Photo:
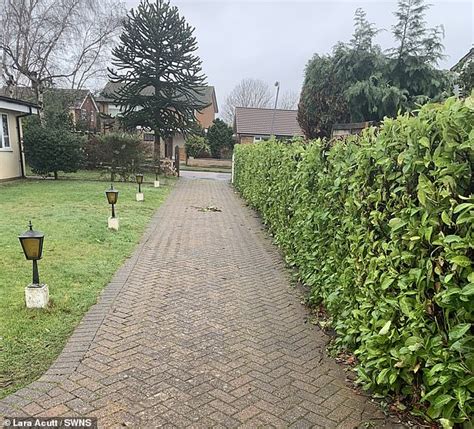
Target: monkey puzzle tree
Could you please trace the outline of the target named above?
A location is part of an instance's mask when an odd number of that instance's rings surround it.
[[[171,6],[168,0],[142,0],[137,9],[130,12],[124,24],[124,30],[120,37],[121,43],[113,51],[113,64],[118,70],[109,69],[111,81],[118,84],[115,92],[111,95],[115,103],[122,106],[123,121],[126,126],[131,127],[141,126],[153,129],[155,134],[155,146],[154,151],[155,161],[159,156],[160,138],[170,138],[176,133],[188,134],[195,126],[195,112],[207,106],[200,98],[206,78],[202,71],[200,58],[194,53],[197,49],[197,41],[193,35],[194,29],[179,14],[177,7]]]

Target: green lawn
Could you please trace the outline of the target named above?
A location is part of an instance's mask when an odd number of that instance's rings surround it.
[[[144,185],[145,200],[142,204],[135,201],[136,184],[130,183],[117,183],[115,187],[120,191],[116,208],[120,223],[120,231],[114,232],[107,230],[107,218],[111,212],[104,193],[109,183],[77,180],[24,180],[0,184],[0,398],[22,387],[37,378],[47,369],[63,348],[67,339],[86,311],[97,300],[97,296],[127,256],[132,253],[152,215],[165,198],[174,183],[174,179],[167,179],[167,186],[155,189],[149,185]],[[43,259],[39,263],[40,281],[49,284],[50,306],[47,310],[26,310],[24,302],[24,287],[31,282],[31,261],[25,261],[17,236],[25,230],[31,218],[35,229],[45,232]]]

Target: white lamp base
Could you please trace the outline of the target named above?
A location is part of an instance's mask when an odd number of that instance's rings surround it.
[[[154,182],[154,186],[155,188],[159,188],[160,186],[160,182],[159,180],[155,180]]]
[[[144,194],[142,193],[136,193],[136,201],[144,201]]]
[[[47,284],[36,285],[30,284],[25,289],[25,299],[27,308],[47,308],[49,301],[49,292]]]
[[[109,217],[108,220],[108,228],[113,230],[118,231],[119,227],[119,220],[117,217],[113,218],[114,217]]]

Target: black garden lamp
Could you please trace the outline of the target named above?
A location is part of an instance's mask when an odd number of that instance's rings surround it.
[[[141,185],[143,182],[143,174],[136,174],[136,182],[138,183],[139,187],[138,192],[141,193]]]
[[[155,166],[155,181],[158,181],[158,179],[159,181],[158,176],[160,172],[160,168],[159,166]]]
[[[112,218],[115,218],[115,209],[114,207],[117,202],[118,196],[119,191],[114,189],[113,186],[113,184],[112,183],[110,189],[105,191],[105,192],[108,202],[112,207]]]
[[[25,232],[18,237],[22,246],[26,259],[33,261],[33,285],[39,286],[39,276],[37,264],[37,260],[41,259],[42,255],[44,237],[43,233],[38,231],[34,231],[31,221],[29,221],[29,230]]]

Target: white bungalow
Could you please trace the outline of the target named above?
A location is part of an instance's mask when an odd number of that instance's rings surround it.
[[[38,109],[36,105],[16,99],[0,96],[0,181],[24,177],[25,167],[22,146],[22,135],[21,118],[27,116],[34,114],[38,114]]]

